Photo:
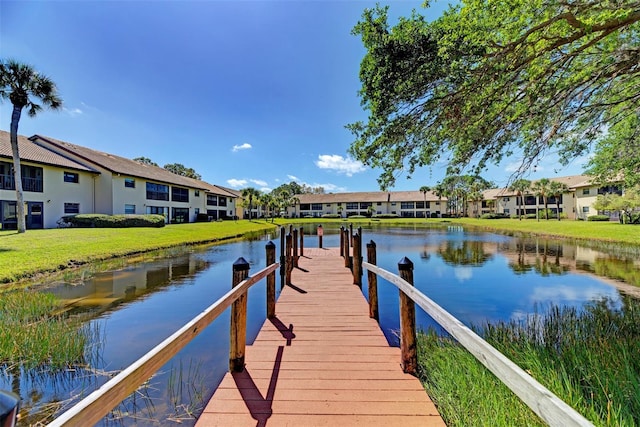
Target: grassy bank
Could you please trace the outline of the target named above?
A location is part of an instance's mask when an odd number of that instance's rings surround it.
[[[580,312],[573,308],[552,307],[547,313],[532,317],[525,323],[511,322],[485,326],[481,331],[486,340],[559,397],[598,426],[640,425],[640,363],[637,358],[640,350],[640,301],[626,298],[621,308],[616,308],[606,301],[593,303]],[[434,400],[449,426],[481,425],[504,426],[537,425],[541,423],[505,386],[459,345],[450,339],[430,333],[420,335],[419,352],[423,383]]]
[[[198,223],[171,225],[161,228],[118,228],[100,229],[92,228],[82,229],[78,228],[35,230],[29,230],[21,235],[13,231],[0,231],[0,283],[8,283],[40,274],[53,272],[91,262],[184,245],[203,244],[239,237],[251,232],[272,229],[273,225],[265,222],[241,221]]]

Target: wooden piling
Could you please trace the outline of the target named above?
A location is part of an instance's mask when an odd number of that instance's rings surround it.
[[[370,318],[375,318],[379,323],[379,305],[378,300],[377,277],[375,273],[368,271],[368,285],[369,307]],[[372,240],[366,245],[367,249],[367,261],[369,264],[376,265],[377,261],[376,246],[375,242]]]
[[[275,271],[267,275],[266,284],[266,296],[267,318],[271,319],[275,317],[276,298],[275,277]],[[274,243],[270,241],[266,246],[266,265],[267,267],[274,263],[276,259],[276,247]]]
[[[298,235],[299,233],[297,228],[296,227],[293,231],[292,242],[292,251],[293,263],[293,267],[297,268],[298,266]]]
[[[292,242],[292,236],[289,232],[286,237],[286,246],[285,253],[286,251],[285,260],[286,265],[285,270],[285,285],[291,285],[291,275],[293,268]]]
[[[362,287],[362,253],[361,236],[358,232],[354,235],[353,246],[353,267],[352,271],[353,275],[353,283],[358,286]]]
[[[304,228],[301,226],[299,230],[299,255],[300,257],[304,256]]]
[[[403,292],[399,290],[400,302],[400,337],[401,359],[401,365],[404,372],[414,375],[417,375],[416,321],[415,310],[415,302]],[[413,276],[413,264],[408,258],[404,257],[398,264],[399,276],[412,286],[414,285]]]
[[[247,293],[245,292],[233,303],[231,308],[230,331],[230,345],[229,368],[230,372],[243,372],[245,363],[246,333],[247,311]],[[244,258],[240,257],[233,265],[232,289],[248,277],[249,273],[250,265]]]

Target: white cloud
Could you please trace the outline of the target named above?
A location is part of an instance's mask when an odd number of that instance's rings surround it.
[[[257,185],[263,187],[265,187],[269,184],[265,181],[256,179],[254,179],[249,180],[249,181]]]
[[[454,275],[459,282],[464,282],[471,279],[473,276],[473,271],[471,267],[455,267],[454,270]]]
[[[334,170],[338,173],[342,173],[350,177],[351,176],[356,173],[362,172],[366,169],[360,161],[338,155],[318,155],[318,160],[314,163],[320,168]]]
[[[295,176],[291,175],[287,175],[288,179],[292,180],[293,181],[297,181],[300,179]]]
[[[271,192],[273,189],[269,187],[262,187],[258,190],[261,191],[263,193],[267,193],[267,194]]]
[[[240,188],[246,186],[246,185],[248,181],[243,179],[230,179],[226,182],[233,188]]]
[[[80,109],[78,108],[74,108],[68,109],[70,108],[63,107],[63,111],[64,111],[72,117],[76,117],[83,114],[85,113]]]
[[[232,149],[233,152],[238,152],[236,151],[251,149],[252,147],[252,145],[248,143],[244,143],[240,145],[234,145]]]

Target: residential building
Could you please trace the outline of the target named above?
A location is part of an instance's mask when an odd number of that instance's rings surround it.
[[[423,193],[419,191],[388,191],[383,192],[362,192],[319,194],[300,194],[296,195],[298,202],[286,211],[287,216],[304,217],[320,217],[325,214],[338,215],[345,217],[356,215],[370,216],[375,215],[397,215],[401,217],[414,218],[437,217],[446,212],[446,199],[439,198],[432,192]]]
[[[115,155],[43,136],[35,135],[29,138],[19,136],[18,140],[23,173],[23,182],[28,228],[54,228],[61,216],[81,213],[124,214],[159,214],[164,216],[167,222],[178,223],[206,219],[224,219],[234,217],[236,196],[220,187],[198,180],[178,175],[156,166],[147,165]],[[12,169],[13,164],[9,132],[0,131],[0,227],[5,228],[16,228],[15,191]]]

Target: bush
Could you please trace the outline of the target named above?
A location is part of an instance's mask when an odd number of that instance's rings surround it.
[[[502,219],[509,218],[511,217],[507,214],[503,213],[487,213],[485,214],[484,214],[479,218],[484,219]]]
[[[325,218],[341,218],[341,215],[339,214],[324,214],[320,217]]]
[[[212,220],[212,219],[208,214],[204,213],[198,213],[195,220],[197,222],[208,222]]]
[[[161,215],[115,215],[93,214],[78,214],[80,215],[64,216],[58,222],[61,227],[90,228],[117,228],[140,227],[164,227],[165,223],[165,218]]]
[[[535,219],[537,218],[536,214],[527,214],[523,217],[526,219]]]
[[[610,221],[610,217],[606,215],[594,215],[592,216],[587,217],[588,222],[589,221]]]
[[[397,214],[376,214],[371,217],[373,218],[383,218],[381,219],[388,218],[399,218],[399,215]]]
[[[352,215],[348,216],[348,218],[353,219],[362,219],[367,218],[366,216],[362,215]]]

